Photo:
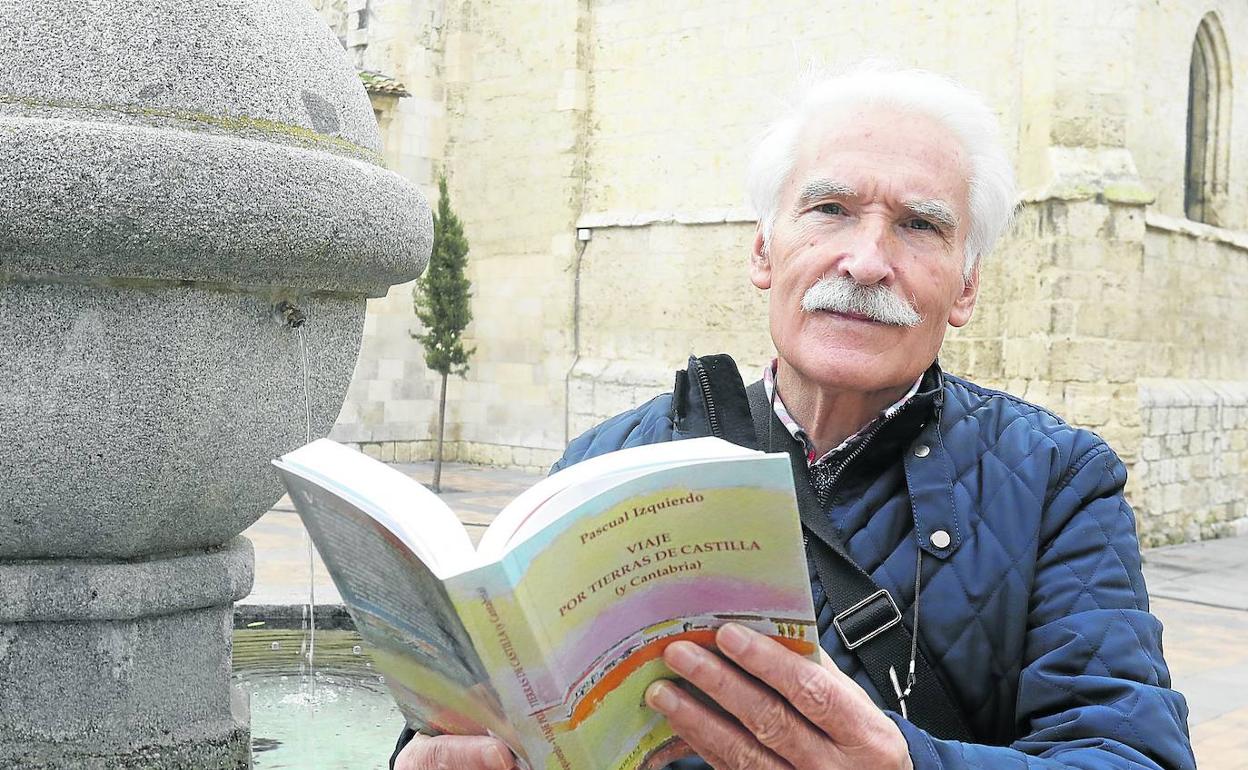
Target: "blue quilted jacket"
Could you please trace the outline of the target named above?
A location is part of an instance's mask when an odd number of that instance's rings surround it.
[[[867,445],[828,496],[828,513],[855,561],[895,597],[908,623],[914,598],[916,548],[924,548],[920,632],[932,663],[943,671],[979,743],[938,740],[890,711],[906,737],[915,770],[1043,768],[1194,768],[1184,698],[1172,689],[1161,647],[1161,625],[1149,610],[1132,512],[1123,496],[1126,469],[1111,449],[1094,433],[1073,428],[1044,409],[937,371],[937,386],[920,414]],[[555,469],[616,449],[682,438],[673,426],[670,393],[600,424],[572,442]],[[830,656],[883,707],[884,701],[852,653],[830,629],[820,639]],[[818,580],[812,573],[812,586],[821,629],[829,627],[831,613]],[[939,529],[952,535],[947,548],[934,547],[928,536]],[[706,766],[694,759],[672,766],[687,770]]]

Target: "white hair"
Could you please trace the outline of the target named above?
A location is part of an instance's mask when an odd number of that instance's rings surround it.
[[[878,105],[931,116],[958,137],[968,163],[968,178],[970,226],[965,245],[963,275],[968,281],[979,260],[989,253],[1011,221],[1016,201],[1014,172],[998,137],[998,121],[981,94],[937,73],[915,69],[898,69],[878,61],[866,61],[837,75],[805,77],[792,106],[765,130],[757,144],[748,170],[747,194],[761,224],[765,247],[769,247],[783,186],[793,172],[801,135],[811,120],[832,110],[847,112],[851,107]]]

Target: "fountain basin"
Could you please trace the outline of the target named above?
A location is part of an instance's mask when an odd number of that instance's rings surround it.
[[[325,294],[226,292],[193,285],[142,286],[33,283],[0,287],[1,349],[21,351],[0,365],[0,475],[0,559],[99,558],[123,559],[216,546],[239,534],[280,497],[282,489],[268,462],[306,440],[302,353],[294,333],[274,319],[274,304],[289,297],[307,314],[312,429],[315,436],[328,432],[351,377],[365,311],[364,298]]]

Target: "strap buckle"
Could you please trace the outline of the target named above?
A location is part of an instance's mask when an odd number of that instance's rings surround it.
[[[901,622],[902,616],[891,594],[885,589],[881,589],[834,616],[832,624],[847,649],[852,651]]]

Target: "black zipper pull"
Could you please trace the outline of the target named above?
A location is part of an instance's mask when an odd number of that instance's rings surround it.
[[[705,371],[705,367],[700,360],[694,359],[693,363],[707,412],[707,417],[711,436],[723,438],[723,433],[720,425],[716,408],[712,396],[709,374]]]

